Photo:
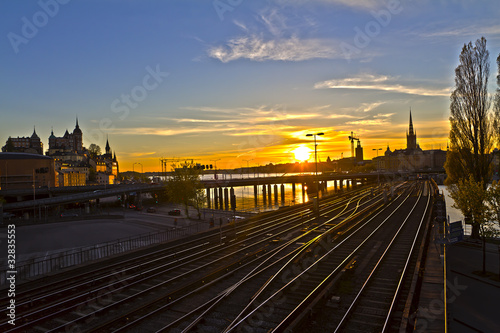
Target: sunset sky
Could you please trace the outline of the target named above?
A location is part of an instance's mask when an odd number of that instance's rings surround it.
[[[83,132],[85,146],[95,143],[104,148],[107,137],[119,160],[121,171],[132,170],[133,163],[141,163],[146,171],[160,171],[159,158],[194,159],[203,165],[217,160],[218,168],[236,168],[241,166],[295,161],[293,151],[301,146],[315,149],[308,133],[325,132],[319,140],[318,153],[320,160],[350,156],[350,131],[359,136],[367,158],[375,157],[375,148],[405,149],[410,107],[419,144],[424,149],[445,149],[448,135],[449,97],[454,85],[454,72],[462,46],[483,36],[487,39],[491,65],[490,93],[496,88],[496,58],[500,51],[500,3],[496,0],[416,0],[412,1],[326,0],[58,0],[22,1],[8,0],[0,2],[0,55],[2,62],[0,80],[0,147],[10,137],[31,136],[34,125],[47,150],[51,127],[57,137],[74,129],[76,116]]]

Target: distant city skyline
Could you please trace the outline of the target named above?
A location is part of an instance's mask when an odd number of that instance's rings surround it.
[[[83,134],[84,147],[94,143],[104,149],[108,137],[123,171],[132,170],[133,163],[141,163],[146,171],[160,171],[160,158],[194,159],[202,165],[216,159],[218,168],[236,168],[249,165],[295,162],[299,150],[301,158],[314,149],[313,139],[306,137],[306,133],[325,132],[318,140],[318,156],[321,161],[351,156],[349,136],[352,130],[360,139],[366,160],[375,157],[379,148],[405,148],[410,108],[421,149],[446,149],[449,126],[449,97],[454,85],[454,70],[463,44],[485,36],[490,54],[490,94],[496,87],[496,58],[500,52],[500,6],[497,1],[448,0],[434,1],[257,0],[253,1],[118,1],[41,0],[26,2],[0,2],[1,55],[4,65],[0,83],[3,94],[1,103],[0,144],[4,145],[8,137],[30,136],[34,125],[46,151],[52,127],[57,137],[74,127],[76,116]]]

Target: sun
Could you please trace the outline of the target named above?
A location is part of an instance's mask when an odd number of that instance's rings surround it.
[[[291,151],[295,154],[294,155],[295,159],[302,162],[307,160],[310,158],[310,154],[312,150],[309,148],[304,146],[300,146]]]

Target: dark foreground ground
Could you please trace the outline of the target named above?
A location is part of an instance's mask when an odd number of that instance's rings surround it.
[[[466,241],[449,246],[448,259],[449,271],[448,282],[451,287],[447,298],[451,317],[449,324],[449,332],[459,333],[474,332],[500,332],[500,283],[498,278],[499,270],[499,254],[498,245],[488,243],[486,249],[486,270],[490,273],[486,276],[482,276],[482,249],[480,244]]]

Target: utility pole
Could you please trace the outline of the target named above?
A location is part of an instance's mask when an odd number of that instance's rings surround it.
[[[317,153],[317,148],[316,137],[318,136],[322,136],[325,134],[322,132],[318,133],[310,133],[305,135],[308,136],[313,136],[314,138],[315,158],[315,168],[316,188],[316,199],[314,203],[316,212],[317,212],[317,216],[319,217],[319,185],[318,172]]]

